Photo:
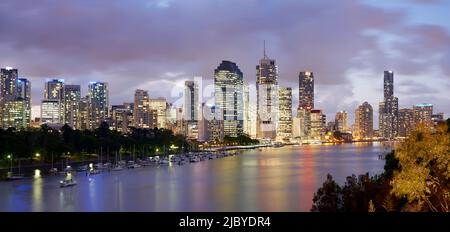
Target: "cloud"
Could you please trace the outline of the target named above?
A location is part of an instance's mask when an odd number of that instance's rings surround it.
[[[297,89],[299,70],[314,70],[320,100],[319,105],[331,113],[337,108],[352,107],[351,102],[364,100],[354,98],[356,82],[380,80],[383,70],[392,69],[405,75],[414,75],[431,65],[436,65],[450,76],[450,44],[448,32],[436,25],[412,25],[408,23],[408,12],[371,6],[357,0],[337,1],[316,0],[299,3],[295,0],[275,1],[260,0],[174,1],[163,0],[147,1],[61,1],[39,0],[31,2],[4,0],[0,3],[0,27],[4,29],[0,36],[0,66],[18,66],[20,75],[32,78],[34,104],[38,104],[43,92],[42,83],[47,77],[61,77],[76,84],[81,84],[84,90],[91,79],[110,82],[111,102],[115,104],[131,100],[136,88],[149,88],[151,96],[164,96],[170,100],[170,85],[178,80],[201,76],[210,81],[213,77],[213,71],[221,61],[225,59],[235,61],[244,73],[244,78],[250,83],[255,83],[255,67],[262,54],[262,41],[266,39],[268,55],[278,61],[280,83]],[[366,69],[370,71],[365,77],[347,75],[350,69]],[[346,103],[338,104],[338,98],[345,99]],[[371,98],[366,100],[374,103],[380,100]],[[375,88],[374,84],[364,88]],[[336,91],[337,95],[326,91]],[[342,110],[355,111],[349,108]]]

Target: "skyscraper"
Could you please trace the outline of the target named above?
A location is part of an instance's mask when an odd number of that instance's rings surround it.
[[[277,138],[280,140],[284,141],[289,142],[291,137],[292,137],[292,122],[293,124],[292,117],[292,88],[286,88],[284,87],[279,89],[279,108],[278,125]]]
[[[80,99],[79,106],[79,110],[77,118],[78,119],[77,122],[76,128],[80,130],[85,130],[90,129],[89,107],[89,96],[85,96]]]
[[[139,89],[138,88],[135,92],[134,99],[134,110],[133,115],[134,119],[134,123],[133,123],[136,128],[150,128],[150,105],[149,100],[150,102],[149,96],[147,91]]]
[[[358,107],[355,112],[355,130],[354,137],[357,139],[369,139],[373,137],[373,109],[371,105],[367,102],[364,102],[362,105],[358,106]]]
[[[325,134],[326,124],[326,117],[320,109],[314,109],[310,111],[310,122],[311,124],[309,137],[314,140],[321,140]]]
[[[314,109],[314,76],[313,72],[305,71],[299,73],[299,108],[307,109],[312,110],[310,109]]]
[[[0,102],[5,101],[13,100],[17,97],[16,86],[17,88],[18,76],[18,70],[10,67],[0,68]]]
[[[0,122],[4,120],[3,115],[3,111],[6,110],[5,104],[9,101],[14,101],[17,97],[17,93],[16,89],[18,80],[18,70],[10,67],[0,68]],[[10,121],[9,119],[5,119],[6,121]],[[12,106],[10,103],[8,107]],[[4,123],[0,123],[1,126]],[[5,116],[6,114],[8,112],[5,112]]]
[[[244,82],[243,89],[243,115],[244,133],[250,136],[252,134],[251,129],[251,124],[252,122],[250,116],[250,97],[249,86],[247,82]]]
[[[187,121],[197,121],[199,118],[198,113],[199,115],[199,100],[198,85],[197,81],[187,81],[185,82],[184,91],[184,109],[183,109],[186,122]]]
[[[273,59],[269,59],[266,54],[265,45],[264,46],[264,51],[263,58],[259,61],[259,65],[256,66],[256,78],[257,100],[257,138],[264,139],[276,139],[276,134],[278,119],[278,69],[276,65],[276,61]]]
[[[336,113],[334,125],[336,130],[342,132],[346,132],[349,130],[348,127],[348,113],[345,111],[340,111]]]
[[[299,74],[299,103],[297,111],[297,117],[301,118],[296,122],[302,125],[296,125],[297,127],[301,127],[299,137],[303,138],[307,138],[310,134],[311,126],[311,112],[314,108],[314,76],[313,72],[307,71],[301,71]]]
[[[223,119],[224,135],[234,137],[243,134],[243,74],[237,65],[230,61],[222,61],[215,71],[215,102],[218,111],[223,113],[222,118]]]
[[[65,121],[64,114],[65,116],[65,110],[64,80],[52,79],[54,80],[47,81],[45,85],[44,94],[44,99],[41,106],[41,113],[42,123],[53,124],[63,124]],[[43,110],[48,110],[48,111],[43,113]],[[56,106],[58,110],[56,112]],[[44,118],[48,118],[45,121]],[[53,114],[50,116],[49,114]]]
[[[90,129],[94,129],[98,128],[103,121],[108,117],[109,113],[109,97],[108,84],[104,82],[90,82],[88,87],[89,101],[89,125]]]
[[[24,78],[19,78],[17,84],[17,98],[22,98],[25,102],[24,111],[25,109],[24,118],[24,127],[29,127],[31,122],[31,85],[30,81]]]
[[[405,137],[409,136],[412,131],[414,127],[414,113],[413,109],[409,109],[405,108],[399,110],[399,136],[401,137]]]
[[[61,112],[60,101],[56,99],[43,99],[41,103],[41,123],[44,124],[55,125],[62,124],[61,117]]]
[[[128,133],[128,129],[132,124],[133,119],[132,114],[129,108],[124,104],[120,105],[113,105],[111,106],[111,110],[112,126],[111,124],[112,129],[122,133]]]
[[[390,139],[395,138],[398,134],[398,98],[394,96],[394,73],[391,71],[384,71],[384,95],[383,108],[380,108],[379,112],[380,116],[379,123],[380,131],[383,137]]]
[[[167,117],[166,113],[168,106],[168,104],[165,98],[161,97],[157,98],[151,98],[149,101],[149,106],[150,110],[156,110],[157,114],[157,128],[162,128],[166,129],[167,128],[166,123],[167,125]]]
[[[432,125],[433,106],[432,104],[424,103],[422,104],[417,104],[413,106],[414,116],[414,123],[415,127],[422,125],[426,127],[431,128],[433,124]]]
[[[79,106],[81,98],[81,94],[80,85],[65,85],[64,88],[64,105],[65,112],[64,116],[65,120],[64,121],[70,126],[74,128],[76,128],[79,115]]]
[[[3,105],[3,116],[1,124],[4,129],[12,127],[19,129],[25,128],[30,125],[29,124],[29,120],[27,125],[27,122],[26,117],[27,117],[26,113],[26,109],[27,105],[25,100],[21,98],[17,98],[14,100],[10,100],[6,101]]]
[[[185,124],[186,124],[185,129],[186,129],[185,133],[188,138],[193,139],[200,139],[199,136],[205,136],[201,132],[205,132],[205,127],[200,128],[200,121],[204,122],[203,115],[202,109],[199,104],[199,98],[198,81],[186,81],[184,87],[184,104],[183,109]]]

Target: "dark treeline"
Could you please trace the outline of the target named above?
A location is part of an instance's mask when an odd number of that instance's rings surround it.
[[[6,160],[8,156],[14,157],[14,160],[21,159],[30,159],[35,158],[36,154],[39,154],[39,160],[45,162],[51,161],[52,157],[56,160],[67,157],[80,158],[83,156],[98,155],[109,156],[112,160],[116,154],[125,155],[134,155],[137,157],[156,153],[160,154],[172,152],[181,152],[181,149],[187,150],[193,148],[183,135],[174,135],[171,130],[161,129],[144,129],[132,128],[130,134],[122,134],[116,131],[110,130],[107,123],[102,123],[99,128],[92,130],[75,130],[66,124],[60,130],[56,130],[44,125],[39,128],[31,128],[24,130],[18,130],[11,128],[4,130],[0,130],[0,155],[1,159]]]
[[[250,138],[249,136],[245,135],[241,135],[237,137],[235,137],[225,136],[224,139],[223,144],[227,146],[240,145],[254,145],[259,144],[259,140]]]

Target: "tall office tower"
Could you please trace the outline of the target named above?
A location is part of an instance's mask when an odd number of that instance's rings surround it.
[[[185,135],[190,139],[200,139],[203,135],[200,127],[200,123],[203,119],[202,108],[199,104],[199,98],[198,81],[186,81],[184,87],[184,100],[183,111],[185,127],[186,131],[185,130]]]
[[[379,128],[378,132],[379,137],[384,137],[383,130],[384,132],[383,126],[385,123],[385,119],[384,115],[385,109],[385,102],[383,101],[381,102],[379,102],[378,122]]]
[[[223,61],[215,70],[215,101],[217,109],[224,114],[222,116],[224,128],[224,135],[227,136],[236,137],[243,134],[243,88],[243,74],[239,68],[235,63],[228,61]]]
[[[174,134],[178,134],[185,135],[185,122],[184,118],[183,109],[182,107],[177,107],[176,110],[176,123],[175,127]]]
[[[358,106],[358,107],[355,112],[355,133],[354,137],[357,139],[368,139],[373,137],[373,109],[371,105],[367,102],[364,102],[362,105]]]
[[[415,126],[422,125],[427,126],[425,127],[431,128],[433,124],[432,125],[433,105],[431,104],[424,103],[422,104],[417,104],[413,106],[414,116],[414,124]]]
[[[147,91],[139,89],[138,88],[135,92],[134,99],[134,109],[133,111],[134,123],[133,123],[136,128],[153,128],[151,127],[150,126],[150,101],[149,96]]]
[[[21,99],[25,101],[24,112],[25,110],[24,117],[24,127],[30,127],[31,119],[31,85],[30,81],[24,78],[19,78],[17,84],[17,99]]]
[[[64,88],[64,106],[65,112],[64,116],[65,118],[64,122],[73,128],[76,128],[79,112],[79,105],[81,97],[81,94],[80,85],[65,85]]]
[[[314,77],[313,72],[305,71],[299,73],[299,108],[308,109],[310,109],[308,110],[314,109]]]
[[[117,131],[121,133],[128,133],[133,119],[132,114],[129,107],[128,107],[124,104],[120,105],[112,105],[111,108],[111,112],[112,126],[111,124],[112,129]]]
[[[292,117],[292,88],[287,88],[283,87],[279,89],[279,96],[278,125],[277,136],[278,140],[289,142],[292,137],[292,122],[293,124]]]
[[[89,96],[84,96],[86,97],[81,98],[79,104],[79,110],[77,118],[78,119],[77,122],[76,128],[80,130],[85,130],[90,129],[89,106]]]
[[[51,124],[63,124],[65,119],[64,114],[65,114],[64,105],[65,107],[64,80],[62,80],[54,79],[47,82],[46,82],[45,86],[44,95],[44,99],[41,104],[46,104],[46,107],[41,106],[42,108],[46,108],[50,105],[50,101],[44,101],[47,100],[51,100],[51,103],[52,107],[56,107],[55,104],[58,104],[58,115],[53,115],[52,118],[52,123],[48,122],[46,123]],[[52,113],[56,113],[54,112],[52,111]],[[43,123],[45,123],[44,120]],[[42,115],[42,110],[41,113]]]
[[[311,128],[311,123],[310,112],[314,107],[314,76],[313,72],[307,71],[303,71],[299,73],[299,103],[297,111],[297,115],[301,115],[301,122],[303,123],[302,127],[302,131],[303,136],[299,136],[302,137],[309,136]]]
[[[150,99],[149,104],[149,108],[152,110],[156,110],[157,112],[157,127],[167,129],[167,125],[166,127],[167,122],[167,118],[166,113],[168,106],[168,104],[165,98],[159,97],[161,98],[156,98]]]
[[[334,126],[336,130],[341,132],[345,132],[349,131],[348,124],[348,113],[345,111],[340,111],[336,113],[335,119]]]
[[[176,132],[176,128],[177,118],[176,119],[177,113],[177,109],[178,108],[174,107],[172,103],[169,103],[166,112],[167,118],[166,123],[167,121],[167,128],[175,133]]]
[[[244,130],[243,128],[244,134],[251,136],[251,127],[250,108],[250,95],[248,82],[244,82],[243,87],[243,120]]]
[[[309,109],[299,108],[297,111],[297,115],[293,120],[293,137],[300,140],[307,140],[310,134],[311,128],[311,122],[310,124],[311,118],[311,110]]]
[[[17,90],[16,90],[18,79],[18,70],[10,67],[0,68],[0,102],[5,101],[14,100],[17,96]]]
[[[399,136],[401,137],[405,137],[409,136],[412,131],[414,127],[414,111],[411,109],[404,108],[399,110]]]
[[[264,44],[264,49],[263,58],[259,60],[259,65],[256,66],[256,78],[257,100],[257,138],[264,139],[276,139],[276,134],[278,119],[278,68],[274,59],[269,59],[266,54],[265,43]]]
[[[184,116],[186,121],[195,121],[199,120],[199,109],[200,111],[199,98],[198,85],[197,81],[186,81],[184,87],[184,110],[183,108]]]
[[[16,85],[17,87],[18,75],[18,70],[10,67],[0,68],[0,121],[3,121],[3,115],[2,117],[4,105],[6,102],[15,100],[17,96]],[[3,124],[1,123],[0,123],[1,126]]]
[[[325,133],[326,125],[326,116],[321,112],[323,111],[318,109],[314,109],[310,111],[311,128],[310,129],[310,138],[315,140],[319,140],[322,139]]]
[[[394,96],[394,73],[391,71],[384,71],[384,98],[383,102],[384,104],[382,109],[381,107],[379,111],[380,116],[379,120],[381,124],[379,126],[382,137],[390,139],[395,138],[398,134],[398,98]]]
[[[13,127],[19,130],[20,129],[25,128],[30,125],[29,124],[29,120],[27,125],[27,122],[26,117],[27,117],[26,113],[26,109],[27,105],[25,100],[21,98],[17,98],[14,100],[5,101],[3,105],[3,117],[1,122],[2,128],[8,128]]]
[[[222,142],[224,138],[224,135],[223,120],[221,120],[223,113],[224,112],[220,112],[220,109],[219,109],[214,106],[211,106],[208,111],[210,116],[209,116],[207,121],[206,123],[207,129],[206,127],[207,133],[207,141],[211,142],[212,143]]]
[[[256,139],[257,137],[257,108],[256,104],[251,104],[250,102],[249,107],[248,115],[249,121],[248,125],[249,129],[249,134],[248,134],[251,138]]]
[[[89,101],[89,125],[90,129],[94,129],[98,128],[103,121],[108,117],[109,113],[109,97],[108,84],[104,82],[90,82],[88,87]]]
[[[54,124],[52,125],[58,124],[62,124],[61,117],[61,112],[60,101],[56,99],[43,99],[41,103],[41,123],[44,124]]]

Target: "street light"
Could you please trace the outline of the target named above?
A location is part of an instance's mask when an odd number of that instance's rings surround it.
[[[41,156],[39,155],[41,154],[37,153],[36,152],[35,157],[39,158]]]
[[[12,159],[12,155],[11,157],[10,153],[7,157],[8,159]]]

